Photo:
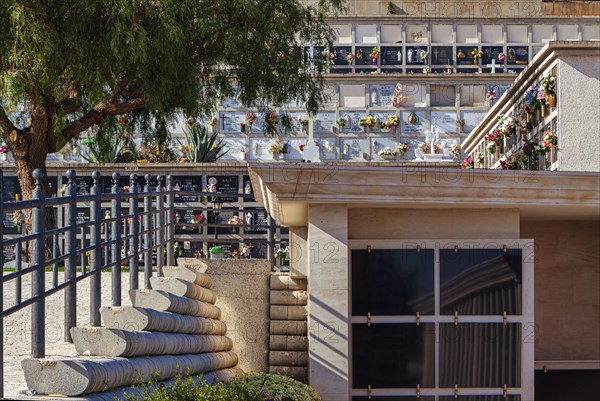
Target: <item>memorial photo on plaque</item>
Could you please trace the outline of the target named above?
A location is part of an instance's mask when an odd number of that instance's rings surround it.
[[[210,183],[211,178],[216,178],[216,191],[220,193],[229,193],[238,194],[238,175],[232,175],[230,176],[212,176],[208,178]],[[221,202],[235,202],[238,200],[237,196],[223,196],[219,195]]]
[[[527,65],[529,61],[529,50],[527,46],[511,46],[507,48],[506,61],[508,65]]]
[[[188,194],[185,194],[185,191],[195,191],[199,192],[202,191],[202,176],[175,176],[173,181],[173,185],[175,193],[174,200],[176,202],[197,202],[201,201],[201,196]]]
[[[465,47],[459,48],[458,49],[456,57],[456,64],[459,65],[473,65],[474,63],[474,58],[472,54],[473,47],[465,46]]]

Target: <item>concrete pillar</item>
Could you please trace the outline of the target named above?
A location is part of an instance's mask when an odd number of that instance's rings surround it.
[[[348,213],[346,205],[310,205],[308,213],[309,267],[308,275],[309,297],[308,307],[309,311],[308,321],[309,333],[309,384],[318,392],[322,399],[330,401],[345,401],[349,400],[349,316],[348,293]]]
[[[290,275],[293,277],[305,277],[308,275],[309,255],[309,246],[307,246],[308,240],[308,228],[305,226],[289,226],[290,252]]]
[[[103,307],[99,309],[105,326],[109,328],[126,330],[131,331],[148,331],[169,332],[193,334],[201,334],[224,335],[227,329],[224,322],[217,320],[188,315],[184,315],[145,308],[126,307]]]

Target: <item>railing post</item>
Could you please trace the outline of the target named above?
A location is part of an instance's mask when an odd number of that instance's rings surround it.
[[[168,185],[167,183],[167,209],[166,213],[167,231],[167,265],[171,266],[175,266],[176,262],[174,256],[174,236],[175,232],[174,211],[174,189],[173,184],[174,178],[171,174],[167,178]]]
[[[150,278],[152,275],[152,237],[151,233],[152,227],[151,220],[152,204],[152,197],[151,193],[152,191],[150,182],[152,178],[152,174],[146,174],[145,176],[146,184],[144,190],[144,210],[145,214],[143,219],[144,223],[144,247],[145,251],[144,256],[144,288],[149,289],[151,288],[150,282]]]
[[[92,274],[90,278],[90,325],[98,328],[101,324],[101,316],[99,310],[101,306],[101,261],[102,257],[101,236],[101,229],[103,216],[101,209],[101,192],[99,182],[101,175],[100,171],[93,171],[92,176],[94,183],[90,193],[96,197],[91,203],[90,218],[94,224],[91,228],[91,243],[94,247],[90,253],[90,270]]]
[[[163,183],[164,177],[160,176],[157,176],[158,186],[157,185],[156,208],[156,216],[155,225],[157,228],[156,234],[157,254],[157,268],[158,276],[162,276],[162,269],[164,265],[164,242],[165,238],[164,215],[164,200]]]
[[[121,306],[121,263],[122,259],[121,254],[122,247],[121,230],[122,222],[121,201],[119,184],[120,174],[116,172],[112,174],[113,182],[111,193],[117,195],[114,199],[111,200],[111,217],[114,219],[111,226],[111,241],[113,241],[111,263],[113,264],[112,269],[112,293],[111,306]]]
[[[45,194],[41,184],[44,173],[40,168],[33,171],[33,177],[35,180],[35,188],[32,194],[32,199],[36,200],[40,200],[40,206],[32,208],[32,234],[36,235],[32,245],[32,265],[37,267],[32,275],[32,288],[31,293],[32,297],[40,297],[32,304],[31,337],[31,354],[32,358],[45,358],[45,352],[45,268],[45,239],[46,223]]]
[[[270,261],[272,271],[275,263],[274,249],[275,243],[275,223],[273,219],[269,213],[268,215],[267,221],[268,225],[267,232],[268,237],[267,242],[267,257]]]
[[[66,173],[68,182],[65,194],[68,198],[70,202],[66,205],[65,212],[65,223],[68,228],[65,240],[65,253],[69,257],[64,261],[65,273],[65,281],[69,282],[65,289],[64,308],[64,342],[72,342],[70,329],[76,326],[76,279],[77,257],[77,233],[76,226],[77,208],[75,180],[76,174],[75,170],[70,169]]]
[[[0,399],[4,398],[4,357],[3,346],[2,346],[0,350]],[[3,172],[0,168],[0,218],[4,218],[3,205]],[[4,346],[4,333],[3,326],[4,328],[3,316],[4,306],[2,306],[2,313],[0,313],[0,338]],[[0,266],[4,267],[4,254],[3,249],[0,249]],[[0,285],[0,299],[4,300],[4,284],[3,281]],[[4,239],[3,232],[3,224],[0,224],[0,238]]]
[[[137,174],[133,173],[130,176],[130,191],[132,195],[129,201],[129,213],[132,217],[131,220],[129,233],[131,237],[129,241],[129,249],[130,257],[129,261],[130,271],[130,289],[139,289],[139,280],[138,276],[139,268],[139,223],[138,219],[139,215],[138,194]]]

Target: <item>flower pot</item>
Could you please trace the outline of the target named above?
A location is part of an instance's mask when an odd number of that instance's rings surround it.
[[[549,93],[545,95],[545,97],[546,103],[548,107],[552,107],[552,108],[556,107],[557,99],[556,100],[556,95],[553,93]]]
[[[546,116],[546,107],[543,103],[540,108],[541,116],[543,118],[547,117]]]
[[[224,258],[224,254],[222,252],[218,253],[214,253],[210,252],[210,259],[222,259]]]
[[[478,65],[479,64],[478,61],[480,59],[473,59],[473,63],[474,65]]]
[[[0,161],[7,161],[7,153],[0,153]]]
[[[276,152],[272,153],[272,156],[274,160],[279,160],[280,156],[279,158],[279,152]]]
[[[423,154],[424,156],[423,150],[421,148],[418,148],[414,149],[416,159],[423,159]]]
[[[396,160],[396,155],[392,155],[384,154],[385,155],[380,155],[381,158],[385,160],[391,161],[392,160]]]

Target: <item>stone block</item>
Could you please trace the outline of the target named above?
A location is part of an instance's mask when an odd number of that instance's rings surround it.
[[[303,290],[298,290],[294,291],[288,290],[270,290],[270,305],[307,305],[308,296],[307,295],[307,291]]]
[[[302,382],[306,382],[308,377],[308,367],[286,366],[269,366],[269,373],[287,376]]]
[[[164,291],[143,289],[141,290],[130,290],[130,297],[134,307],[154,309],[160,311],[167,311],[180,314],[190,315],[213,319],[219,319],[221,315],[220,309],[213,305],[196,300],[175,295]]]
[[[212,291],[191,282],[175,278],[163,277],[151,277],[150,282],[153,289],[162,290],[178,296],[194,299],[212,304],[216,303],[216,294]]]
[[[306,321],[300,321],[278,320],[270,320],[270,335],[282,335],[301,336],[306,335],[308,331],[307,328],[308,325]]]
[[[98,327],[75,327],[70,330],[76,350],[79,355],[85,355],[119,357],[131,357],[136,356],[190,354],[212,352],[220,352],[232,350],[233,345],[232,340],[224,336],[183,334],[140,331],[128,331]]]
[[[119,387],[142,383],[152,380],[166,380],[181,374],[194,375],[206,372],[234,367],[239,360],[233,352],[159,356],[132,358],[73,358],[56,360],[48,359],[26,359],[21,362],[28,388],[41,395],[52,394],[59,394],[69,396],[74,396],[96,392]]]
[[[270,335],[270,350],[293,351],[308,351],[308,341],[307,336],[299,336],[277,335]]]
[[[281,274],[271,274],[270,281],[270,286],[271,290],[307,290],[307,279],[305,278],[292,277],[287,274]]]
[[[308,311],[306,306],[275,305],[270,305],[270,315],[271,319],[278,320],[306,320],[308,315]]]
[[[212,278],[206,274],[200,272],[197,268],[184,266],[164,266],[163,269],[163,274],[167,277],[173,278],[177,278],[194,283],[202,287],[209,289],[212,285]]]
[[[100,311],[104,324],[108,328],[132,331],[148,331],[169,332],[193,334],[200,334],[223,335],[227,332],[225,323],[217,320],[187,315],[183,315],[169,312],[159,311],[151,309],[126,306],[124,307],[102,307]]]
[[[269,366],[300,366],[304,367],[308,366],[308,351],[269,351]]]

